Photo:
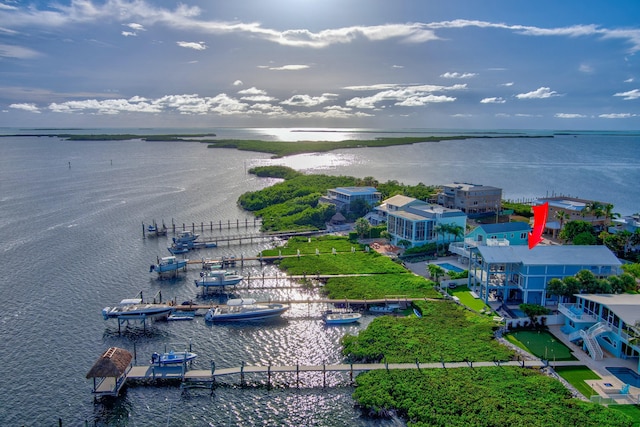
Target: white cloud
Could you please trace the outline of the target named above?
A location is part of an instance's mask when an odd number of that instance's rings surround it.
[[[610,119],[620,119],[636,117],[638,116],[637,114],[625,113],[610,113],[606,114],[601,114],[597,117],[603,118]]]
[[[34,50],[20,46],[10,45],[0,43],[0,58],[5,57],[23,59],[28,59],[35,58],[41,56],[41,54]]]
[[[384,108],[386,103],[391,103],[398,106],[423,106],[430,103],[452,102],[457,99],[452,97],[432,95],[434,92],[438,92],[454,90],[466,90],[466,84],[458,84],[451,86],[425,85],[378,84],[366,86],[352,86],[344,88],[360,91],[367,91],[378,90],[378,92],[368,97],[356,97],[346,101],[346,106],[361,109],[373,109]]]
[[[634,78],[632,77],[630,78],[629,78],[623,81],[626,83],[630,83],[634,82]]]
[[[277,101],[277,98],[265,95],[256,95],[254,96],[244,96],[240,98],[245,101],[246,101],[262,103]]]
[[[640,97],[640,89],[635,89],[633,90],[614,94],[613,96],[621,97],[625,100],[632,100],[639,99]]]
[[[9,107],[12,108],[26,111],[34,113],[40,113],[39,109],[35,104],[31,103],[17,103],[13,104],[10,104]]]
[[[414,96],[408,97],[401,101],[394,104],[398,106],[413,107],[422,106],[433,103],[437,103],[452,102],[456,100],[456,98],[442,95],[437,96],[430,94],[426,96]]]
[[[393,64],[391,68],[395,68],[400,69],[405,68],[405,67],[401,65],[397,65]]]
[[[587,64],[580,64],[579,69],[580,72],[589,74],[594,72],[594,70],[592,66]]]
[[[589,116],[587,116],[582,114],[572,113],[556,113],[554,116],[554,117],[564,119],[568,119],[585,118]]]
[[[142,24],[134,23],[129,23],[124,25],[135,31],[146,31],[146,30]]]
[[[291,64],[293,65],[286,65],[278,67],[268,67],[269,70],[280,71],[297,71],[306,69],[311,68],[307,65],[297,65]]]
[[[485,98],[480,101],[480,103],[489,104],[501,104],[506,103],[506,100],[501,97],[488,97],[490,98]]]
[[[250,87],[252,88],[249,88],[238,91],[238,94],[245,95],[251,95],[249,96],[256,95],[266,95],[267,93],[266,91],[259,89],[255,87]]]
[[[552,97],[559,96],[556,91],[552,91],[547,87],[541,87],[536,90],[526,93],[517,94],[515,98],[522,99],[543,99]]]
[[[135,32],[126,31],[122,31],[121,34],[122,35],[126,37],[135,36],[133,37],[137,36],[137,33]]]
[[[477,76],[477,73],[465,73],[451,72],[447,72],[439,76],[441,77],[449,79],[464,79],[471,78]]]
[[[322,96],[316,97],[311,96],[307,95],[295,95],[286,100],[279,104],[291,106],[308,107],[313,107],[327,102],[335,98],[337,96],[334,94],[323,94]]]
[[[181,47],[197,50],[203,50],[207,49],[205,42],[192,42],[178,41],[177,44]]]
[[[243,86],[243,82],[240,80],[236,80],[233,82],[233,86]]]
[[[508,83],[504,83],[499,86],[510,87],[514,85],[514,82],[506,82]]]

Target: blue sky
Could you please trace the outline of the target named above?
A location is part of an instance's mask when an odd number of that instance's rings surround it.
[[[631,1],[411,0],[185,0],[181,2],[141,0],[104,0],[42,1],[0,0],[0,126],[49,127],[219,127],[223,126],[508,129],[557,129],[640,130],[640,1]]]

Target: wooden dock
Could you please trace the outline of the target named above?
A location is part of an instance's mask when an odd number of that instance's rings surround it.
[[[326,373],[348,373],[352,383],[354,374],[375,370],[403,370],[480,368],[487,367],[504,366],[539,369],[547,366],[548,362],[536,359],[531,360],[459,362],[413,363],[360,363],[309,365],[247,365],[243,363],[239,366],[235,367],[217,369],[212,361],[210,370],[188,369],[188,364],[172,367],[162,367],[150,365],[133,366],[127,374],[127,379],[134,383],[139,382],[149,383],[164,380],[180,381],[183,388],[200,387],[215,388],[217,380],[222,377],[239,376],[240,385],[245,385],[245,374],[267,374],[267,384],[270,385],[272,375],[285,373],[296,374],[296,388],[300,385],[299,374],[304,373],[323,373],[323,387],[326,387]]]

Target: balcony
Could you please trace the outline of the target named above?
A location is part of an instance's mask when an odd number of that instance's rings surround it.
[[[578,305],[574,304],[569,304],[563,303],[558,305],[558,311],[567,317],[571,320],[575,322],[587,323],[591,322],[595,323],[598,320],[593,316],[584,312]]]

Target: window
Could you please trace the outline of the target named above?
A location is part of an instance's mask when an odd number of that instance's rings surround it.
[[[527,234],[528,233],[525,232],[521,233],[520,237],[521,239],[525,239],[527,238]]]

